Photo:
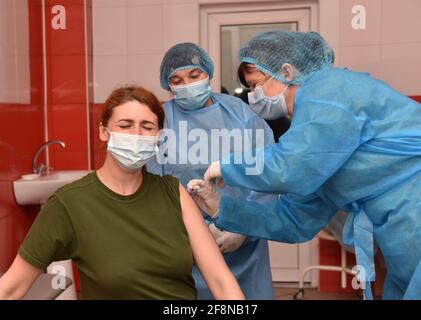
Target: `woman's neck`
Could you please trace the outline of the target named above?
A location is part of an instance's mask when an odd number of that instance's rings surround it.
[[[295,85],[291,85],[287,90],[287,94],[285,96],[287,107],[288,115],[292,117],[293,113],[294,106],[295,100],[295,96],[299,86]]]
[[[143,179],[143,173],[141,169],[134,172],[127,172],[122,169],[112,158],[108,153],[106,159],[102,167],[96,171],[98,177],[103,184],[116,193],[126,196],[135,193],[140,187],[142,183]]]
[[[211,106],[213,103],[212,99],[210,97],[205,104],[205,107]]]

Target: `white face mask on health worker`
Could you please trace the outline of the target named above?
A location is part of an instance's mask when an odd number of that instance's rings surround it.
[[[110,138],[108,142],[107,149],[113,157],[124,170],[131,172],[135,171],[143,166],[158,153],[157,138],[156,136],[135,135],[118,132],[112,132],[106,129],[110,133]]]
[[[212,89],[209,82],[209,77],[202,80],[184,85],[170,86],[171,89],[174,95],[174,98],[176,102],[183,110],[190,111],[196,110],[204,107],[209,98],[211,94]]]
[[[266,96],[263,91],[263,87],[270,81],[274,78],[270,78],[269,80],[265,82],[262,86],[257,86],[253,91],[248,93],[249,104],[252,110],[263,119],[272,120],[287,116],[288,112],[285,98],[284,94],[288,87],[287,85],[281,94],[271,97]]]

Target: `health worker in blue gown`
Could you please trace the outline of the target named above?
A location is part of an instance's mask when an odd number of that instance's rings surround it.
[[[251,150],[259,145],[274,144],[273,134],[269,126],[252,111],[247,104],[232,95],[213,93],[209,82],[213,74],[213,63],[205,51],[193,43],[180,43],[169,49],[162,60],[160,71],[160,82],[162,87],[173,94],[173,98],[164,104],[165,114],[164,135],[157,162],[147,166],[149,171],[163,175],[171,175],[177,177],[186,189],[189,181],[202,178],[210,163],[232,152]],[[207,218],[210,229],[228,265],[238,281],[247,299],[273,299],[272,282],[267,241],[253,237],[249,237],[219,229]],[[228,187],[221,193],[239,201],[251,200],[259,202],[277,198],[277,196],[254,192],[246,188]],[[195,266],[193,272],[199,299],[211,299],[212,297],[198,270]],[[208,216],[203,212],[204,218]]]
[[[360,281],[367,298],[372,298],[369,283],[375,280],[373,250],[375,242],[385,259],[387,271],[383,294],[383,299],[421,299],[421,105],[390,87],[387,83],[373,78],[369,75],[331,66],[333,50],[317,32],[305,32],[276,31],[259,34],[244,45],[239,51],[240,71],[251,90],[249,97],[250,106],[261,113],[275,112],[278,108],[285,108],[292,117],[291,127],[276,144],[256,150],[256,160],[263,163],[262,174],[249,175],[244,164],[233,162],[234,153],[211,164],[205,174],[205,181],[260,191],[286,194],[277,200],[260,203],[239,200],[216,192],[209,192],[197,203],[211,215],[217,227],[237,233],[290,243],[297,243],[310,240],[327,225],[337,210],[349,212],[344,226],[343,241],[355,249]]]

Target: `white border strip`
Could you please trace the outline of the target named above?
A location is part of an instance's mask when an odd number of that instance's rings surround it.
[[[44,98],[43,96],[44,106],[44,141],[48,141],[49,137],[48,124],[48,90],[47,86],[48,82],[47,75],[47,66],[46,33],[46,27],[45,0],[42,0],[42,4],[41,8],[42,12],[42,30],[43,64],[43,86],[44,84],[43,92]],[[49,158],[48,145],[45,149],[46,166],[49,167]]]
[[[84,0],[84,25],[85,47],[85,80],[86,86],[85,84],[86,90],[86,115],[87,137],[87,150],[88,160],[87,158],[88,164],[88,170],[91,170],[91,152],[90,129],[90,117],[89,84],[89,66],[88,43],[88,33],[87,10],[87,4],[86,0]]]

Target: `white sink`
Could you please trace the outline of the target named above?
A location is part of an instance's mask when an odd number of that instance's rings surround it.
[[[16,200],[19,205],[26,205],[45,204],[50,196],[53,195],[56,190],[65,185],[81,178],[91,172],[90,170],[58,170],[50,173],[50,174],[43,176],[32,174],[22,176],[20,179],[13,182],[13,187]]]

